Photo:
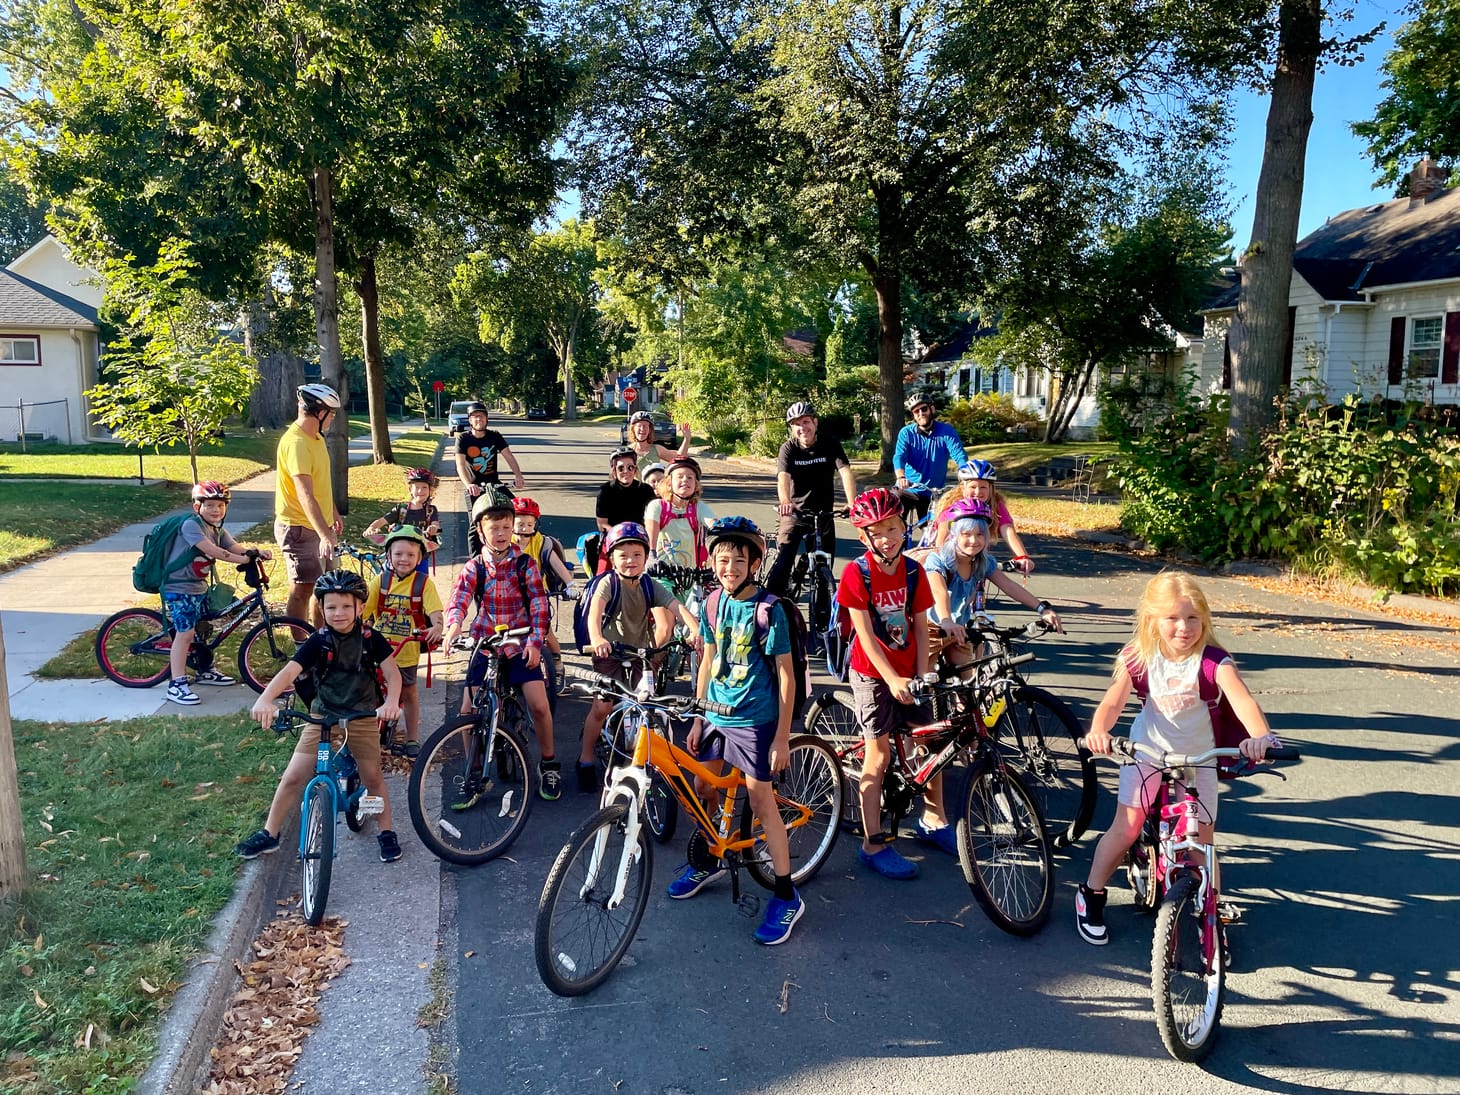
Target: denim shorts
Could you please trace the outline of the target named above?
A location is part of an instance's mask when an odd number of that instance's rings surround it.
[[[772,721],[752,726],[720,726],[706,723],[702,737],[698,757],[702,761],[721,760],[744,773],[748,777],[762,782],[771,780],[770,755],[778,723]]]
[[[207,593],[198,593],[162,592],[162,598],[166,613],[175,631],[181,633],[194,630],[205,614]]]
[[[524,653],[520,653],[507,660],[507,685],[519,687],[534,680],[546,683],[546,677],[541,660],[535,669],[527,669]],[[489,654],[483,652],[476,656],[469,667],[465,682],[468,687],[476,687],[482,684],[486,678]]]

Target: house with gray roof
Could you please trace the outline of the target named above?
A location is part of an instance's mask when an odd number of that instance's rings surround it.
[[[1282,382],[1314,387],[1334,402],[1353,392],[1447,404],[1460,403],[1460,189],[1445,189],[1446,171],[1425,157],[1410,175],[1410,196],[1339,213],[1296,245],[1289,299],[1289,332]],[[1241,273],[1240,266],[1205,308],[1200,376],[1209,390],[1231,387],[1231,367],[1228,334],[1235,312]]]

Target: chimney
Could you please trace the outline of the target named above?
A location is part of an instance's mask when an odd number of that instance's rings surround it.
[[[1449,172],[1437,164],[1426,154],[1411,172],[1409,184],[1409,208],[1413,209],[1419,204],[1427,202],[1445,189],[1445,185]]]

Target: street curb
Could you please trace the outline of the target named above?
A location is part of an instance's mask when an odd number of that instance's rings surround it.
[[[223,1018],[241,979],[237,967],[261,928],[274,916],[277,895],[283,890],[298,857],[288,853],[297,846],[297,814],[293,813],[280,834],[280,851],[248,862],[236,881],[234,895],[214,920],[214,929],[203,952],[194,958],[186,982],[173,999],[159,1030],[157,1051],[135,1090],[141,1095],[192,1095],[204,1086]]]

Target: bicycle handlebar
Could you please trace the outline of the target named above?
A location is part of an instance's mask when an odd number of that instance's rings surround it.
[[[452,642],[451,653],[473,651],[480,647],[499,648],[511,642],[520,640],[530,635],[533,631],[529,625],[517,628],[488,634],[479,639],[474,640],[469,636],[459,636]]]
[[[728,715],[733,714],[733,707],[711,701],[675,696],[661,696],[642,701],[637,700],[633,692],[615,678],[570,666],[564,669],[565,677],[585,687],[594,694],[633,699],[647,705],[660,707],[685,717],[701,712]]]
[[[321,716],[317,716],[302,708],[286,707],[279,709],[274,720],[273,729],[278,735],[295,728],[294,724],[301,721],[322,727],[339,725],[343,726],[356,719],[377,719],[378,715],[375,709],[347,712],[332,712]]]
[[[1240,748],[1214,748],[1195,754],[1168,753],[1143,743],[1117,737],[1111,741],[1112,752],[1108,754],[1091,754],[1093,759],[1103,759],[1119,765],[1138,764],[1141,754],[1163,769],[1201,766],[1215,759],[1228,758],[1244,758]],[[1301,752],[1296,746],[1278,744],[1267,749],[1264,761],[1297,760],[1301,758]],[[1089,752],[1085,737],[1077,739],[1079,749]]]

